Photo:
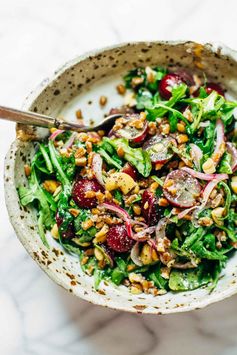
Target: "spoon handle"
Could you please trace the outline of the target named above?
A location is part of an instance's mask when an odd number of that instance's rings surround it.
[[[10,108],[6,107],[0,106],[0,119],[2,119],[19,123],[24,124],[38,126],[48,128],[54,127],[58,129],[69,130],[75,130],[82,133],[85,129],[88,131],[92,130],[92,128],[85,127],[84,125],[80,125],[67,122],[60,119],[54,118],[53,117],[28,111],[23,111]]]
[[[0,119],[4,119],[10,121],[17,122],[23,124],[33,125],[50,128],[52,127],[61,128],[61,126],[64,122],[58,119],[48,116],[36,113],[23,111],[10,108],[6,107],[0,106]]]

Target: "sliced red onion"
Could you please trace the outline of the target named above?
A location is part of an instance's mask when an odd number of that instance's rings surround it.
[[[180,168],[185,171],[194,177],[195,177],[202,180],[209,181],[210,181],[214,179],[219,180],[219,181],[228,179],[228,175],[226,174],[207,174],[199,172],[187,167]]]
[[[194,212],[193,211],[192,221],[195,227],[200,227],[198,220],[199,213],[204,210],[208,201],[210,195],[213,190],[220,180],[214,179],[213,180],[206,184],[206,185],[203,191],[203,198],[202,203],[200,206],[196,206],[196,208]]]
[[[130,221],[133,227],[135,225],[140,225],[144,227],[144,228],[148,228],[148,225],[146,223],[139,221],[131,219]]]
[[[132,238],[133,236],[132,228],[131,224],[131,220],[129,214],[122,208],[118,206],[113,203],[109,202],[105,202],[100,205],[100,206],[106,209],[116,213],[117,214],[125,221],[126,228],[127,230],[128,236]]]
[[[155,240],[151,239],[150,238],[147,242],[153,249],[157,250],[157,246]]]
[[[231,167],[233,174],[237,169],[237,150],[234,145],[233,143],[229,142],[226,143],[227,149],[227,151],[231,154],[232,158],[232,163]]]
[[[220,118],[219,120],[218,118],[216,125],[216,142],[215,149],[212,155],[216,159],[213,159],[215,163],[215,165],[217,165],[221,158],[224,152],[223,145],[225,144],[224,125]]]
[[[133,234],[132,238],[135,240],[140,241],[144,241],[150,238],[150,235],[155,232],[156,228],[155,226],[151,226],[153,227],[149,227],[135,234]],[[147,234],[148,236],[148,237],[146,236]]]
[[[186,209],[181,212],[177,215],[178,219],[181,219],[188,214],[188,213],[197,208],[197,206],[192,206],[194,207],[188,208]]]
[[[191,157],[196,167],[199,171],[201,170],[200,167],[200,162],[203,156],[203,153],[201,149],[196,145],[192,143],[190,144],[191,150],[190,152],[191,156]]]
[[[205,187],[203,191],[203,200],[201,205],[203,209],[208,201],[209,197],[211,193],[215,187],[219,182],[219,180],[215,179],[211,181],[205,186]]]
[[[139,242],[136,242],[132,248],[130,256],[131,256],[131,260],[135,263],[134,264],[138,266],[142,266],[143,264],[140,259],[139,256]]]
[[[64,130],[57,129],[59,130],[55,130],[50,136],[49,139],[54,141],[57,136],[64,132]]]
[[[68,149],[69,148],[73,145],[74,141],[75,140],[77,136],[77,132],[73,132],[69,138],[65,143],[63,147],[64,149]]]
[[[156,231],[156,239],[158,242],[158,239],[164,239],[166,235],[165,233],[166,227],[169,222],[169,219],[166,217],[165,217],[161,219],[160,220],[157,225],[156,228],[155,233]]]
[[[94,153],[92,161],[92,169],[97,180],[103,187],[105,184],[103,180],[102,169],[103,162],[101,157],[100,154],[96,153]]]
[[[197,263],[196,265],[195,263],[191,261],[192,262],[187,262],[183,264],[181,263],[176,263],[172,264],[172,268],[183,269],[185,270],[186,269],[196,268],[197,267]]]

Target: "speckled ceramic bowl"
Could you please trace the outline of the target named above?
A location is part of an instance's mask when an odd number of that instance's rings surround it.
[[[87,118],[95,121],[102,118],[103,113],[99,107],[98,102],[100,95],[105,95],[109,98],[106,110],[120,104],[121,97],[116,96],[115,86],[123,74],[128,70],[136,66],[156,65],[174,67],[183,67],[199,73],[203,71],[216,82],[222,83],[237,98],[237,58],[236,53],[221,45],[206,44],[202,45],[191,42],[151,42],[149,43],[128,43],[89,53],[66,64],[55,73],[52,78],[43,81],[37,89],[33,91],[25,101],[24,108],[37,112],[54,115],[62,114],[69,119],[74,119],[74,112],[78,107],[82,108]],[[172,313],[197,309],[230,296],[237,292],[237,254],[230,259],[224,272],[224,276],[219,282],[216,288],[211,294],[204,288],[189,292],[173,293],[169,292],[165,295],[156,297],[149,295],[131,295],[126,287],[101,284],[99,292],[93,288],[93,278],[84,274],[77,259],[61,250],[58,244],[52,241],[50,250],[46,249],[42,243],[38,234],[36,220],[36,211],[32,208],[24,208],[20,205],[16,188],[22,184],[26,186],[27,182],[24,172],[24,164],[30,161],[33,155],[39,139],[49,133],[46,129],[38,129],[28,128],[17,126],[17,138],[13,143],[6,157],[5,170],[5,184],[6,202],[11,222],[20,241],[31,256],[48,275],[54,281],[75,295],[96,304],[120,310],[145,313],[162,314]]]

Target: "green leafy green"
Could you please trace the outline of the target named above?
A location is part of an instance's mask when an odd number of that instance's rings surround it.
[[[169,284],[169,288],[173,291],[184,291],[193,290],[207,284],[212,281],[212,277],[209,271],[201,264],[201,265],[194,269],[185,270],[181,270],[173,269],[172,270],[170,274]]]
[[[150,158],[147,152],[142,150],[142,148],[134,148],[130,147],[127,139],[123,138],[119,138],[115,139],[111,139],[110,142],[112,146],[116,149],[117,149],[122,146],[124,153],[124,159],[133,165],[137,169],[139,173],[145,177],[148,177],[151,171],[152,167]]]
[[[146,108],[148,113],[147,118],[147,120],[151,121],[155,121],[157,117],[163,117],[167,112],[171,112],[172,114],[176,116],[177,119],[183,120],[189,127],[189,123],[185,117],[179,111],[172,108],[181,98],[183,98],[187,90],[187,85],[183,84],[182,84],[172,90],[172,94],[171,98],[167,101],[162,101],[162,103],[158,103],[151,108]]]
[[[227,152],[224,153],[218,168],[218,172],[221,173],[232,174],[231,161],[232,159],[231,155]]]

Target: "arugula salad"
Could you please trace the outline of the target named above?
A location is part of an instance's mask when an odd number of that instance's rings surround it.
[[[49,138],[39,144],[30,166],[26,164],[25,169],[29,184],[27,188],[22,186],[18,189],[21,205],[33,204],[37,210],[39,235],[47,248],[52,237],[68,252],[79,258],[83,271],[94,277],[95,288],[98,289],[102,279],[129,288],[132,294],[146,293],[156,296],[171,291],[186,291],[205,286],[212,292],[223,272],[226,264],[237,248],[237,209],[237,147],[236,121],[234,114],[237,102],[227,100],[224,89],[217,84],[182,70],[174,72],[159,67],[130,70],[117,88],[118,94],[124,95],[124,106],[111,109],[109,113],[121,113],[110,132],[79,133],[52,129]],[[107,98],[102,97],[100,105],[108,105]],[[80,112],[77,119],[82,119]]]

